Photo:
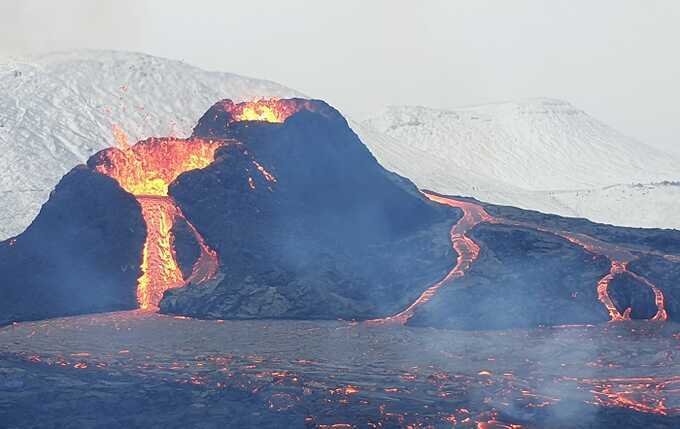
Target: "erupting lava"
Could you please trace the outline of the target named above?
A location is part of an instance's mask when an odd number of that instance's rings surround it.
[[[555,231],[535,225],[510,221],[494,217],[488,214],[481,205],[471,202],[423,192],[426,197],[432,201],[461,209],[464,214],[462,219],[452,227],[450,234],[453,248],[459,255],[455,266],[443,279],[428,288],[411,304],[404,310],[392,316],[380,319],[371,320],[370,323],[396,323],[405,324],[414,314],[416,308],[430,301],[437,291],[450,282],[465,275],[473,262],[479,257],[480,246],[465,234],[480,223],[495,223],[530,228],[561,237],[581,247],[589,253],[606,256],[612,263],[610,272],[598,282],[597,287],[598,298],[608,311],[611,321],[630,320],[631,308],[626,308],[622,314],[609,296],[608,289],[609,285],[616,276],[627,274],[651,289],[654,293],[657,312],[650,320],[667,320],[667,313],[664,306],[664,297],[662,291],[645,278],[628,270],[628,262],[636,258],[628,250],[611,244],[605,243],[583,234],[573,234],[561,231]]]
[[[245,121],[262,121],[274,123],[282,123],[289,117],[302,109],[313,110],[312,104],[305,100],[285,99],[264,99],[264,100],[245,102],[235,104],[230,100],[225,100],[221,103],[221,107],[226,111],[230,113],[234,122]]]
[[[157,139],[153,138],[122,149],[109,149],[101,153],[96,166],[96,170],[117,180],[121,187],[135,196],[142,207],[142,214],[147,226],[147,235],[143,250],[142,274],[138,281],[137,298],[141,309],[156,308],[161,299],[164,291],[170,288],[180,287],[189,282],[200,283],[213,277],[217,273],[218,263],[217,254],[207,246],[203,238],[192,224],[186,219],[173,199],[168,196],[168,187],[182,172],[205,167],[213,161],[215,152],[223,143],[218,141],[166,139]],[[172,227],[177,220],[184,220],[192,232],[200,248],[200,254],[188,279],[184,279],[176,258],[173,242]]]

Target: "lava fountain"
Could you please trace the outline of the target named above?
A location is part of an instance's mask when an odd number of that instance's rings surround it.
[[[313,104],[307,100],[293,99],[265,99],[257,101],[250,101],[238,103],[234,103],[230,100],[224,100],[219,103],[219,107],[223,110],[230,113],[232,122],[249,121],[261,121],[273,123],[283,123],[287,118],[301,110],[308,110],[312,111],[316,110]]]
[[[114,178],[122,188],[135,196],[142,208],[142,214],[147,227],[147,235],[144,246],[141,266],[142,274],[138,280],[137,295],[139,306],[143,309],[157,308],[165,290],[183,286],[189,282],[201,283],[215,276],[218,268],[218,258],[216,252],[209,248],[196,228],[188,221],[174,201],[168,194],[168,187],[181,173],[206,167],[214,160],[215,151],[224,143],[220,141],[193,139],[186,140],[166,138],[152,138],[127,147],[111,148],[100,153],[95,166],[96,171]],[[172,228],[177,220],[185,221],[192,232],[200,248],[200,254],[194,265],[190,277],[184,279],[175,254]]]

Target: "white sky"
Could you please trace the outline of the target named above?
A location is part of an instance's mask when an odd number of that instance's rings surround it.
[[[444,108],[540,96],[566,99],[628,135],[680,154],[680,0],[433,0],[249,1],[99,0],[0,0],[0,56],[81,48],[130,50],[179,59],[206,69],[220,70],[273,80],[329,102],[355,117],[389,104],[414,104]]]

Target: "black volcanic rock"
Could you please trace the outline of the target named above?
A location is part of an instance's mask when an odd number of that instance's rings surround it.
[[[459,255],[451,248],[451,226],[461,220],[463,211],[429,201],[408,181],[382,168],[337,111],[319,100],[281,100],[290,116],[281,123],[238,120],[234,113],[244,106],[225,101],[214,104],[194,128],[194,137],[221,141],[212,165],[182,174],[169,187],[170,194],[189,222],[176,217],[171,236],[176,258],[185,279],[190,275],[201,251],[193,227],[219,256],[219,273],[211,281],[167,291],[160,304],[161,312],[207,318],[371,319],[391,316],[403,310],[450,271]],[[655,295],[647,280],[662,290],[669,319],[680,322],[680,232],[616,227],[508,207],[479,203],[495,220],[476,208],[468,211],[456,241],[457,249],[474,249],[464,245],[469,238],[480,246],[480,254],[464,275],[443,286],[430,300],[416,307],[410,325],[470,329],[485,329],[602,322],[610,317],[597,295],[597,282],[610,272],[611,257],[618,272],[609,284],[609,297],[622,314],[630,306],[632,318],[652,318],[656,309]],[[80,165],[64,177],[31,226],[17,238],[0,243],[0,323],[75,314],[137,308],[136,291],[146,230],[139,203],[112,179],[93,171],[97,154],[88,168]],[[627,260],[629,273],[622,271]]]
[[[168,292],[161,304],[161,311],[203,317],[236,318],[326,318],[363,319],[389,315],[405,307],[432,283],[445,275],[456,260],[448,235],[449,227],[461,217],[459,211],[432,203],[423,197],[411,183],[383,169],[351,130],[342,116],[323,102],[314,101],[314,112],[304,109],[288,118],[284,123],[238,122],[225,127],[213,119],[226,120],[219,115],[206,114],[195,130],[194,137],[236,139],[218,152],[216,161],[207,168],[183,174],[171,185],[170,192],[188,218],[220,256],[222,277],[211,285],[190,286]]]
[[[657,310],[654,293],[652,289],[638,280],[628,273],[623,274],[615,277],[609,285],[608,289],[609,295],[618,311],[622,314],[629,308],[631,308],[630,318],[635,319],[650,319],[656,314]]]
[[[609,243],[645,251],[652,251],[680,255],[680,231],[669,229],[620,227],[597,223],[581,218],[570,218],[507,206],[501,206],[484,203],[480,203],[491,215],[511,221],[532,223],[554,230],[568,231],[574,233],[584,234],[603,241]]]
[[[178,218],[175,221],[171,230],[171,234],[173,238],[173,243],[178,265],[184,278],[187,278],[191,275],[193,267],[200,254],[200,248],[192,230],[185,220]]]
[[[415,326],[432,326],[462,329],[503,329],[511,327],[531,327],[539,325],[551,325],[604,322],[609,319],[607,312],[597,298],[596,283],[608,273],[610,264],[606,257],[594,257],[575,244],[552,234],[529,229],[503,225],[481,224],[472,230],[470,237],[481,246],[480,256],[464,276],[443,287],[430,302],[418,309],[409,324]]]
[[[136,287],[146,229],[138,203],[131,195],[123,191],[113,179],[94,172],[84,166],[79,166],[63,177],[31,225],[18,237],[0,243],[0,324],[15,321],[40,319],[77,314],[137,308]]]
[[[669,320],[680,321],[680,258],[675,262],[665,257],[652,255],[641,255],[638,259],[630,263],[629,270],[637,274],[643,275],[657,287],[664,294],[665,302],[665,306]]]

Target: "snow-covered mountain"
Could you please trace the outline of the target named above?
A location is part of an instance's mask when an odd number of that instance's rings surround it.
[[[63,174],[98,150],[115,145],[115,134],[132,142],[151,136],[188,136],[198,117],[219,99],[247,100],[262,97],[287,97],[301,94],[276,83],[226,73],[205,71],[181,62],[136,53],[101,51],[81,51],[47,55],[23,60],[9,59],[0,60],[0,208],[0,239],[18,234],[32,221],[54,186]]]
[[[539,99],[445,111],[418,107],[391,107],[360,123],[351,121],[351,125],[383,165],[409,178],[422,187],[444,193],[473,196],[481,200],[628,226],[680,228],[680,186],[671,182],[680,181],[680,161],[626,137],[563,101]],[[286,97],[303,95],[276,83],[219,72],[208,72],[177,61],[135,53],[103,51],[77,51],[18,60],[0,59],[0,240],[18,234],[32,221],[51,190],[63,174],[98,150],[114,145],[117,138],[133,142],[151,136],[188,136],[194,123],[217,99],[230,98],[237,101],[268,97]]]
[[[564,101],[549,99],[530,99],[522,101],[469,107],[450,111],[411,106],[389,107],[363,121],[357,129],[382,163],[388,167],[410,178],[421,187],[444,193],[473,196],[484,201],[511,205],[569,216],[586,217],[600,222],[631,226],[680,228],[680,220],[676,215],[680,207],[678,186],[664,182],[680,180],[680,159],[650,147],[625,136]]]

